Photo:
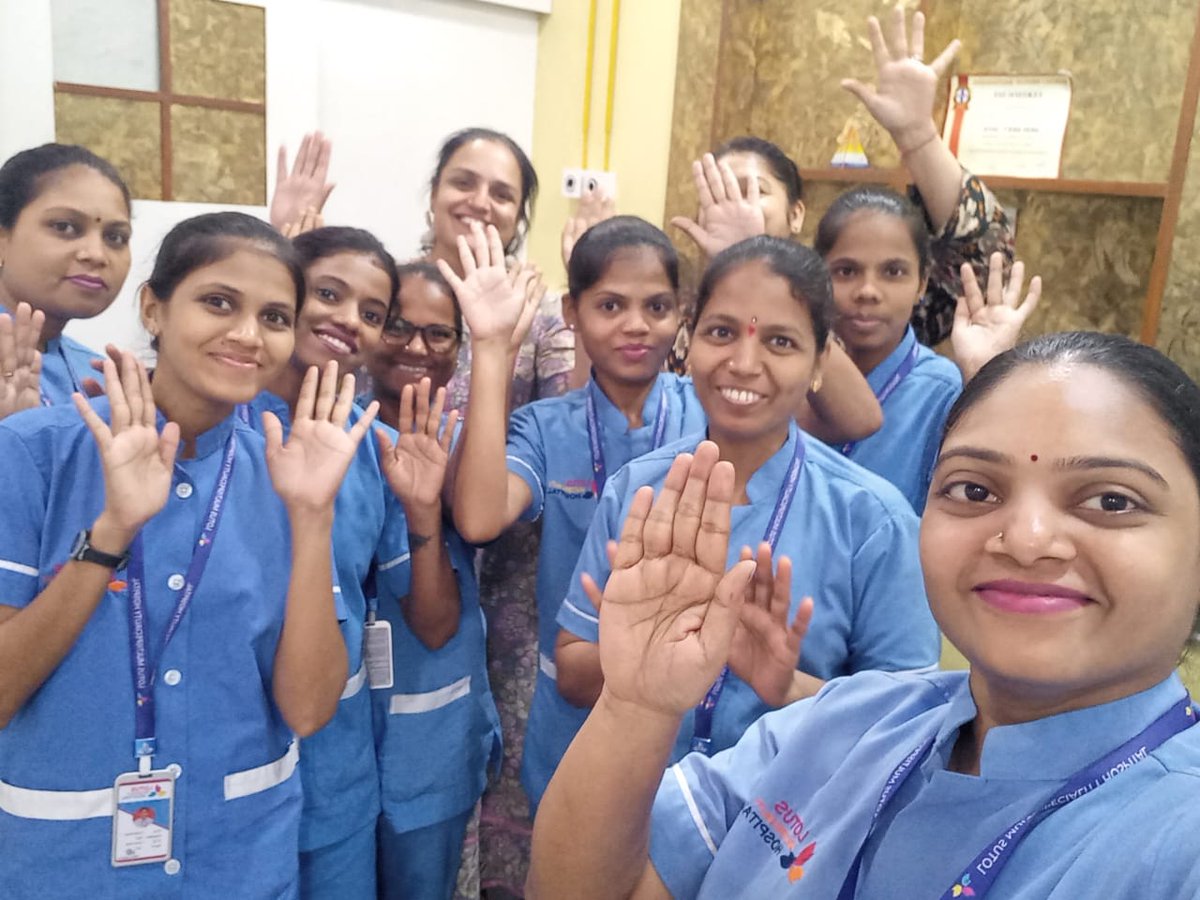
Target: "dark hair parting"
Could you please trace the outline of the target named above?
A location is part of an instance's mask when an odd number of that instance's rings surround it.
[[[735,269],[752,262],[763,262],[772,273],[786,280],[793,298],[806,307],[812,320],[817,352],[823,352],[832,326],[834,305],[832,286],[828,270],[822,258],[814,251],[790,240],[761,235],[743,241],[720,252],[711,261],[702,278],[698,290],[693,323],[698,322],[705,306],[718,284]]]

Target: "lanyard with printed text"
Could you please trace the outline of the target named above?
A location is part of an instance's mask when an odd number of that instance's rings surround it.
[[[136,537],[131,547],[128,567],[130,648],[135,690],[135,731],[134,754],[139,763],[139,771],[144,774],[150,772],[156,741],[154,687],[157,667],[189,606],[208,562],[225,505],[225,500],[234,467],[236,448],[236,434],[230,434],[218,478],[210,500],[177,603],[170,618],[156,657],[150,658],[147,646],[145,600],[144,548],[141,533]]]
[[[1046,801],[1007,828],[973,859],[960,879],[940,895],[943,900],[966,897],[984,898],[1020,843],[1034,827],[1050,814],[1100,787],[1112,778],[1146,758],[1163,743],[1196,723],[1196,714],[1189,698],[1185,697],[1133,738],[1069,777]],[[870,827],[838,896],[838,900],[852,900],[855,894],[865,846],[883,811],[909,776],[932,748],[934,741],[932,736],[901,762],[886,783],[876,806]]]
[[[920,344],[915,341],[912,350],[901,362],[895,371],[876,395],[877,400],[881,408],[913,369],[915,365],[919,354]],[[856,445],[858,441],[846,443],[842,446],[840,452],[848,457]]]
[[[768,543],[774,556],[783,527],[794,499],[805,455],[805,448],[803,437],[797,433],[795,450],[762,540]],[[729,669],[727,665],[710,688],[702,702],[695,708],[693,734],[689,750],[709,754],[711,749],[713,721],[716,709],[729,674]]]
[[[594,379],[588,383],[586,394],[586,409],[589,441],[591,452],[593,476],[593,491],[598,500],[605,486],[607,475],[594,393],[597,389]],[[653,439],[652,450],[658,449],[663,443],[667,423],[668,403],[665,385],[660,387],[660,394],[658,408],[653,428]]]

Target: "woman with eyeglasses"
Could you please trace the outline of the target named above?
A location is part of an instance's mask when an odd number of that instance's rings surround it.
[[[410,527],[420,519],[419,536],[410,535],[414,577],[425,542],[443,541],[454,571],[459,602],[455,636],[439,648],[422,641],[400,606],[379,601],[377,616],[392,632],[393,684],[371,691],[383,810],[378,829],[380,897],[448,897],[453,893],[466,830],[489,774],[500,762],[500,723],[488,681],[484,624],[474,566],[474,550],[441,521],[441,478],[416,477],[423,497],[409,497],[404,504]],[[457,413],[447,415],[441,446],[419,435],[437,433],[447,383],[455,373],[462,332],[462,317],[453,292],[435,265],[419,262],[399,266],[397,298],[380,337],[365,357],[385,424],[400,432],[399,441],[423,445],[442,469]]]

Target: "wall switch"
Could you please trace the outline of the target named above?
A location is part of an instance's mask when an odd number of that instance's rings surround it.
[[[581,196],[584,177],[584,171],[577,168],[564,168],[562,174],[562,196],[569,198],[578,198]]]
[[[617,180],[615,171],[585,170],[582,173],[582,189],[588,191],[600,188],[611,198],[615,200],[617,192]]]

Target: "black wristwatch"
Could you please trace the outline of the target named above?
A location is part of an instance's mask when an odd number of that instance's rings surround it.
[[[91,536],[90,528],[78,533],[70,552],[70,560],[88,562],[100,565],[106,568],[117,570],[123,568],[128,564],[130,556],[128,550],[119,555],[109,554],[96,549],[90,544]]]

